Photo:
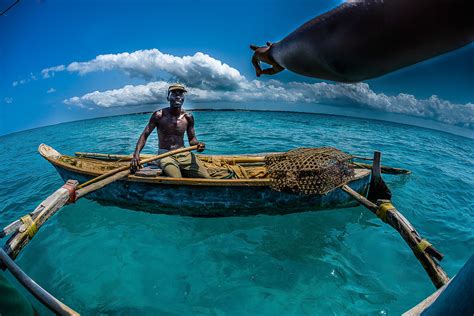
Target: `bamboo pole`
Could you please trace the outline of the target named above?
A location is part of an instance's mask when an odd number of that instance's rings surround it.
[[[212,159],[218,159],[222,161],[231,161],[237,163],[262,163],[265,161],[265,157],[262,153],[256,156],[248,155],[202,155],[198,154],[197,156],[204,161],[208,161]],[[94,153],[80,152],[75,152],[75,156],[82,158],[89,158],[103,160],[121,161],[124,162],[132,160],[132,155],[108,154]],[[141,159],[146,159],[154,156],[152,155],[146,154],[140,155]]]
[[[32,219],[36,219],[41,212],[45,210],[52,210],[53,207],[57,206],[56,204],[58,203],[57,198],[63,201],[68,202],[68,197],[70,194],[68,190],[63,186],[38,205],[33,212],[29,213],[29,214]],[[22,220],[18,219],[8,225],[0,231],[0,239],[11,234],[18,231],[18,230],[25,231],[26,227]],[[70,185],[77,186],[77,181],[69,180]]]
[[[3,249],[0,249],[0,260],[5,266],[20,283],[34,296],[42,303],[53,312],[59,315],[78,315],[80,314],[61,302],[44,289],[39,285],[32,279],[17,265],[15,263]]]
[[[11,234],[17,230],[20,226],[21,225],[21,221],[19,220],[15,220],[15,221],[9,224],[0,231],[0,238],[3,238]]]
[[[429,248],[431,248],[431,254],[437,253],[439,258],[443,257],[433,246],[429,246],[425,251],[419,251],[419,244],[423,240],[418,233],[403,215],[395,208],[394,208],[387,212],[386,223],[388,224],[398,231],[402,237],[409,246],[429,276],[436,288],[440,288],[449,281],[449,278],[445,271],[435,262],[429,253]],[[346,185],[344,185],[341,189],[353,197],[362,205],[377,215],[377,211],[379,206],[371,202],[356,192]]]
[[[123,178],[129,175],[131,171],[127,170],[126,170],[112,175],[97,182],[88,184],[88,185],[82,188],[79,188],[76,192],[76,199],[78,199],[92,192],[100,189],[111,183]]]
[[[19,253],[28,243],[34,236],[40,227],[63,206],[71,201],[71,190],[74,190],[78,183],[76,180],[69,180],[64,186],[59,189],[38,205],[38,206],[34,211],[11,224],[7,227],[13,226],[18,228],[7,242],[3,248],[12,259],[15,259]]]
[[[440,260],[444,257],[440,252],[420,236],[416,230],[406,218],[391,204],[389,200],[382,199],[378,199],[376,203],[364,197],[346,185],[342,185],[342,190],[349,194],[358,202],[395,229],[402,237],[408,245],[429,276],[436,288],[440,288],[450,280],[445,271],[439,266],[433,258]],[[372,171],[371,187],[374,182],[379,187],[375,190],[382,190],[385,184],[380,176],[380,153],[376,152],[374,156],[374,163]],[[378,194],[388,195],[387,193],[374,191],[371,189],[374,197]]]

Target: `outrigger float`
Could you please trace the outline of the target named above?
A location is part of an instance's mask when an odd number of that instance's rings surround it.
[[[407,174],[408,170],[381,166],[381,152],[375,152],[373,159],[352,156],[330,148],[314,149],[257,155],[242,155],[226,156],[198,155],[214,178],[209,179],[169,178],[163,176],[153,164],[157,159],[197,149],[193,146],[172,151],[159,155],[142,155],[141,164],[146,167],[135,174],[130,174],[130,156],[92,153],[78,153],[74,156],[63,155],[45,144],[41,144],[38,149],[41,155],[55,167],[66,183],[29,213],[0,230],[0,238],[11,235],[0,253],[0,264],[7,269],[41,302],[55,313],[65,315],[79,314],[58,300],[33,281],[13,261],[47,220],[64,206],[86,196],[101,203],[116,203],[134,209],[171,214],[194,216],[232,216],[262,214],[283,214],[353,206],[358,203],[368,209],[383,221],[399,232],[427,273],[436,288],[440,288],[448,283],[449,277],[437,263],[444,257],[436,248],[418,234],[416,230],[390,201],[391,193],[382,178],[380,173]],[[290,161],[290,168],[298,159],[312,168],[277,169]],[[314,160],[324,156],[323,164],[315,166]],[[372,165],[355,161],[360,159],[373,160]],[[337,176],[334,170],[342,170]],[[327,177],[324,173],[330,173],[332,177]]]

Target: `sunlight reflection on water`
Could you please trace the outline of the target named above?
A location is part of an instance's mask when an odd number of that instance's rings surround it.
[[[18,259],[18,263],[40,284],[84,315],[109,314],[139,315],[146,314],[192,315],[197,314],[253,315],[400,314],[435,290],[421,267],[397,233],[360,207],[338,210],[287,215],[205,219],[160,215],[136,212],[83,199],[61,211],[49,221]],[[442,265],[450,275],[454,275],[474,249],[474,213],[473,140],[430,130],[369,120],[295,113],[243,112],[195,112],[197,136],[207,144],[207,154],[249,153],[283,151],[297,147],[333,146],[357,155],[370,156],[374,150],[381,150],[384,164],[413,170],[410,177],[387,176],[386,180],[393,191],[394,202],[419,231],[446,255]],[[5,225],[31,209],[62,184],[54,169],[35,152],[39,143],[46,143],[61,152],[70,154],[77,151],[127,154],[133,151],[137,139],[148,119],[148,115],[129,115],[62,124],[4,136],[0,140],[7,150],[1,152],[0,172],[4,177],[0,183],[0,224]],[[152,134],[144,152],[157,152],[156,134]],[[35,302],[40,311],[46,311]]]

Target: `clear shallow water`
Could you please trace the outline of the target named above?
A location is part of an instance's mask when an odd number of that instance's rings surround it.
[[[434,288],[421,266],[396,232],[362,207],[279,216],[263,216],[207,219],[151,214],[113,207],[82,199],[75,204],[65,207],[45,225],[17,260],[18,264],[42,286],[84,315],[200,315],[342,315],[347,314],[396,315],[410,308],[432,292]],[[358,155],[370,156],[374,150],[382,150],[382,163],[413,170],[411,177],[384,176],[394,195],[394,203],[421,233],[446,255],[442,265],[452,277],[474,251],[474,140],[435,131],[377,121],[296,113],[244,112],[194,112],[198,139],[206,142],[209,154],[282,151],[301,146],[333,146]],[[61,152],[71,154],[75,151],[130,153],[150,115],[128,115],[56,125],[1,137],[0,226],[4,226],[29,211],[62,184],[59,174],[35,152],[39,143],[46,143]],[[156,134],[152,134],[144,152],[156,152]],[[35,306],[43,313],[48,312],[33,300]]]

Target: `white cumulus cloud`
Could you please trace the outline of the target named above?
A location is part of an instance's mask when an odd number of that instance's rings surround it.
[[[115,70],[119,70],[133,77],[140,77],[151,80],[157,77],[160,71],[166,72],[180,81],[188,85],[193,86],[210,89],[234,89],[240,87],[240,83],[244,78],[239,71],[220,61],[200,52],[195,53],[193,56],[185,56],[181,57],[165,54],[156,49],[141,50],[130,53],[110,54],[100,55],[91,60],[83,62],[73,62],[66,66],[62,65],[54,67],[48,68],[42,70],[43,78],[53,77],[55,72],[63,71],[76,72],[82,75],[92,72]]]
[[[53,88],[51,88],[47,90],[46,93],[48,93],[48,94],[56,92],[57,91]]]
[[[136,86],[128,85],[120,89],[109,90],[103,92],[95,91],[84,95],[80,97],[75,97],[65,100],[64,103],[70,105],[75,105],[83,107],[94,107],[94,106],[107,108],[121,106],[133,106],[147,104],[152,104],[158,102],[164,102],[166,99],[166,93],[169,83],[163,81],[159,82],[155,82],[144,85],[140,85]]]
[[[87,107],[123,107],[166,102],[166,90],[169,83],[158,79],[160,72],[169,74],[174,79],[186,84],[189,88],[189,97],[194,103],[231,102],[239,103],[252,102],[324,103],[330,105],[367,108],[379,111],[411,115],[469,128],[474,128],[474,103],[456,104],[441,99],[434,95],[426,99],[418,99],[413,95],[401,93],[397,95],[388,95],[371,90],[367,83],[347,84],[290,82],[284,83],[277,80],[260,81],[247,79],[236,69],[206,54],[198,52],[192,56],[175,56],[163,53],[156,49],[150,49],[128,53],[100,55],[89,61],[71,63],[44,69],[42,73],[45,78],[53,76],[55,72],[62,71],[74,72],[84,75],[91,72],[114,70],[119,70],[132,77],[141,77],[149,80],[149,84],[137,85],[128,85],[122,88],[104,91],[96,91],[64,100],[65,104]]]
[[[295,82],[284,83],[274,80],[265,82],[255,81],[247,82],[245,88],[229,91],[210,90],[190,87],[188,96],[194,103],[209,103],[222,101],[239,103],[265,101],[270,102],[313,103],[321,103],[342,106],[367,108],[379,111],[404,114],[432,119],[437,121],[469,128],[474,128],[474,103],[454,104],[434,96],[427,99],[418,99],[412,95],[402,93],[395,96],[388,96],[382,93],[375,93],[366,83],[350,84],[340,84],[316,83],[312,84]],[[146,104],[162,103],[166,102],[166,90],[169,84],[165,80],[136,86],[129,85],[119,89],[105,91],[101,92],[97,91],[65,100],[65,104],[92,107],[99,107],[136,106]]]

